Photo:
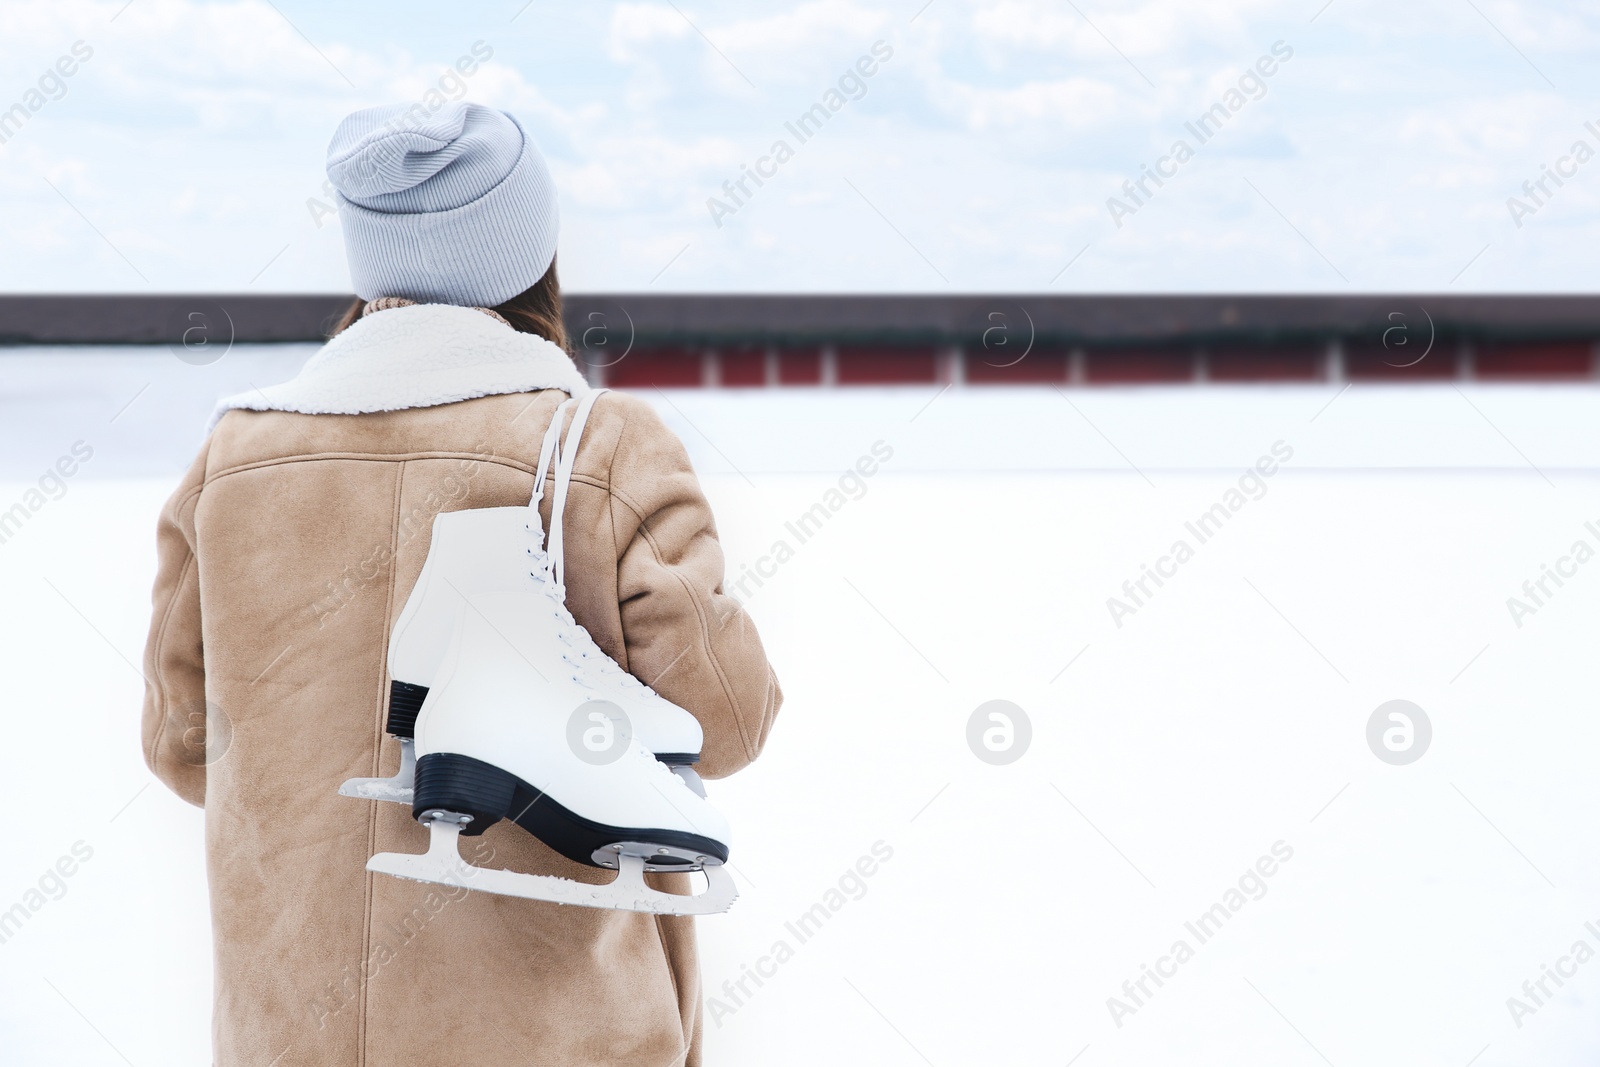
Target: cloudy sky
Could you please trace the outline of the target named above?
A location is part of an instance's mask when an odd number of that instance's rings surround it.
[[[6,0],[0,72],[0,291],[315,291],[348,289],[339,225],[323,191],[322,153],[339,118],[359,106],[460,96],[517,113],[549,158],[561,192],[563,283],[588,291],[1584,291],[1596,287],[1600,213],[1600,9],[1529,0],[1291,0],[1060,0],[737,3],[708,0],[579,4],[516,0],[468,5],[409,2],[359,6],[268,0]],[[787,126],[816,104],[835,105],[823,127],[803,141]],[[770,175],[732,198],[723,187],[758,165]],[[465,78],[453,68],[476,50],[486,58]]]

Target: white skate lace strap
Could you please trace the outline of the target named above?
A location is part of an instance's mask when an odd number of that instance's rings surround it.
[[[546,477],[551,472],[551,463],[557,452],[561,427],[565,413],[576,402],[569,398],[558,405],[555,411],[550,425],[545,432],[535,473],[534,489],[529,505],[531,514],[529,522],[530,529],[542,532],[542,521],[539,516],[538,509],[544,494]]]
[[[555,464],[555,491],[548,544],[548,554],[556,588],[564,588],[564,557],[563,524],[564,512],[579,443],[589,415],[595,402],[606,389],[593,389],[584,395],[579,401],[569,430],[557,453]],[[560,417],[553,420],[552,427],[559,433]]]

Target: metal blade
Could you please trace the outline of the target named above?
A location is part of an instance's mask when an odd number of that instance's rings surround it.
[[[346,781],[339,788],[340,795],[360,799],[395,802],[409,804],[413,802],[416,759],[414,740],[401,739],[402,763],[395,775],[389,778],[353,778]]]
[[[708,884],[704,892],[691,896],[668,894],[652,888],[643,881],[645,858],[628,854],[620,855],[618,877],[608,884],[594,885],[554,876],[528,874],[470,866],[460,855],[458,845],[460,826],[441,818],[430,824],[430,847],[425,854],[380,853],[369,859],[367,870],[417,881],[456,886],[509,896],[576,906],[632,911],[664,915],[700,915],[726,912],[738,895],[730,874],[721,865],[703,868]]]

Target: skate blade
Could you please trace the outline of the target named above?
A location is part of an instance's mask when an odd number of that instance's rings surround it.
[[[360,799],[411,804],[414,798],[414,787],[412,779],[397,776],[393,778],[352,778],[343,783],[338,789],[339,795]]]
[[[414,741],[404,738],[401,742],[402,755],[401,766],[392,778],[353,778],[346,781],[338,789],[339,795],[361,799],[412,804],[414,796],[415,767],[416,763]]]
[[[370,858],[366,870],[416,881],[454,886],[502,895],[576,906],[641,912],[660,915],[705,915],[728,911],[738,894],[730,874],[721,865],[702,868],[709,882],[704,892],[691,896],[675,895],[653,889],[643,881],[645,858],[626,854],[620,855],[618,875],[612,882],[596,886],[564,878],[474,867],[463,860],[458,849],[460,825],[439,818],[430,825],[430,847],[425,854],[380,853]]]

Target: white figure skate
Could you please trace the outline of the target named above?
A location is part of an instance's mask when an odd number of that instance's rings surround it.
[[[555,616],[546,616],[547,640],[543,655],[528,656],[501,635],[523,616],[523,601],[513,594],[491,593],[470,598],[457,619],[448,659],[419,716],[416,743],[419,754],[413,815],[431,830],[429,851],[419,855],[384,853],[372,857],[366,869],[400,877],[558,903],[676,915],[707,914],[726,910],[738,894],[725,869],[730,837],[726,821],[680,777],[660,762],[634,737],[598,754],[585,749],[573,729],[610,705],[571,674],[561,675]],[[458,853],[458,835],[477,835],[502,818],[509,818],[572,861],[619,871],[614,881],[596,886],[563,878],[477,868],[466,864]],[[642,879],[644,872],[698,871],[706,873],[708,890],[693,897],[652,890]]]
[[[575,401],[567,400],[558,409],[542,446],[534,495],[530,505],[446,512],[435,516],[428,556],[391,635],[387,656],[391,683],[386,730],[401,742],[401,764],[394,777],[350,778],[338,789],[342,795],[363,799],[412,803],[415,766],[414,737],[416,718],[449,644],[456,610],[466,597],[495,590],[521,591],[529,600],[528,615],[542,614],[555,591],[547,576],[556,569],[543,545],[537,510],[543,494],[545,473],[553,460],[560,465],[557,437],[566,410]],[[703,731],[692,714],[667,701],[604,655],[592,638],[568,613],[561,633],[565,652],[598,690],[634,690],[628,725],[646,747],[698,789],[699,781],[690,766],[699,760]],[[552,522],[552,544],[560,552],[559,523]]]
[[[368,869],[402,877],[554,902],[668,914],[706,914],[726,910],[738,894],[723,865],[728,855],[728,829],[691,772],[676,774],[654,756],[639,725],[663,718],[658,704],[689,717],[638,682],[602,653],[565,608],[561,522],[578,442],[596,393],[579,403],[566,445],[556,456],[550,545],[527,578],[543,595],[534,599],[526,589],[489,591],[458,598],[447,651],[417,716],[414,816],[430,829],[430,848],[424,855],[381,854],[370,859]],[[456,851],[459,834],[476,835],[506,816],[573,861],[619,871],[616,880],[603,885],[468,866]],[[708,890],[693,897],[660,892],[643,884],[645,871],[704,871]],[[567,404],[558,410],[540,454],[540,489]],[[533,544],[539,543],[538,493],[526,513]],[[588,744],[597,734],[605,744]]]

